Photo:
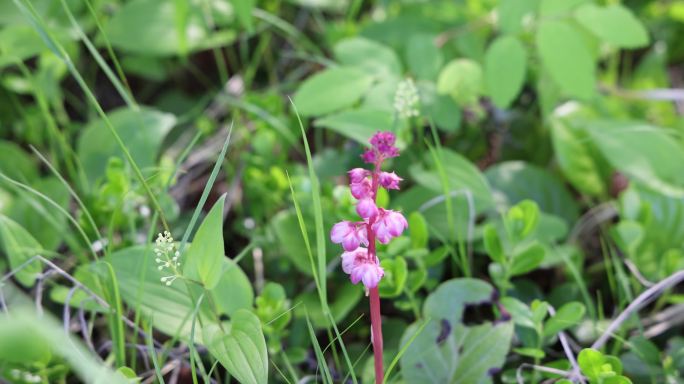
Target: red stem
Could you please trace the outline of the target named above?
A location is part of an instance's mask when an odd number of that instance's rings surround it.
[[[384,375],[383,362],[383,347],[382,324],[380,306],[380,302],[378,286],[369,290],[370,309],[371,321],[372,340],[374,356],[375,378],[376,384],[382,384]],[[377,261],[376,250],[375,235],[371,228],[376,218],[372,217],[367,225],[367,237],[369,244],[368,252],[370,257]],[[378,181],[380,170],[380,160],[375,164],[375,168],[372,177],[372,182],[373,200],[376,201],[378,186]]]

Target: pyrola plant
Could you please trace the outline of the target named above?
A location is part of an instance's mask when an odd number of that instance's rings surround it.
[[[331,231],[331,240],[335,243],[342,244],[344,251],[342,255],[342,270],[349,275],[353,284],[363,283],[370,300],[372,341],[374,352],[376,384],[383,381],[383,369],[382,352],[383,348],[378,285],[384,274],[376,252],[376,240],[383,244],[389,243],[392,238],[400,236],[409,225],[402,213],[376,206],[378,188],[399,189],[399,184],[403,179],[393,173],[381,171],[383,161],[399,156],[399,150],[395,146],[396,136],[390,132],[378,132],[370,140],[371,148],[367,148],[362,156],[363,161],[372,165],[372,170],[357,168],[348,171],[351,193],[357,201],[356,210],[361,220],[355,222],[343,221],[334,225]]]

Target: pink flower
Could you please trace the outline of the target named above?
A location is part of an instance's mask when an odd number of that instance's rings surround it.
[[[399,154],[398,148],[394,146],[396,139],[395,133],[389,132],[377,132],[370,140],[371,144],[383,158],[389,158],[398,156]]]
[[[350,178],[350,183],[361,183],[364,179],[370,175],[370,171],[367,170],[362,168],[355,168],[347,172]]]
[[[348,221],[343,221],[334,225],[331,231],[331,241],[334,243],[341,243],[345,251],[355,251],[359,246],[361,244],[367,245],[368,243],[366,233],[366,227],[365,223],[356,223]]]
[[[403,180],[403,179],[396,175],[395,172],[390,173],[386,172],[381,172],[379,176],[379,181],[382,186],[386,189],[399,189],[399,182]]]
[[[366,248],[359,247],[359,248],[353,251],[349,252],[344,252],[341,257],[342,257],[342,266],[344,273],[351,274],[354,267],[364,262],[368,257],[368,252]]]
[[[408,223],[402,214],[396,211],[379,208],[379,212],[375,222],[372,224],[372,229],[380,243],[387,244],[391,239],[391,238],[400,236],[404,230],[408,227]]]
[[[367,163],[371,164],[375,163],[376,159],[376,155],[374,150],[372,149],[365,149],[364,153],[361,156],[364,162]]]
[[[350,185],[350,189],[353,196],[357,199],[362,199],[368,197],[372,197],[372,186],[371,182],[368,178],[364,178],[359,182],[352,182]]]
[[[368,253],[367,249],[363,248],[359,248],[352,252],[344,252],[342,255],[342,267],[344,272],[350,275],[352,283],[356,284],[360,281],[368,288],[375,288],[384,275],[384,271],[372,257]]]
[[[367,261],[362,263],[358,265],[353,268],[350,276],[353,284],[357,284],[360,280],[366,288],[370,289],[374,288],[378,286],[379,282],[384,275],[384,271],[377,263],[367,259]]]
[[[358,202],[356,206],[356,211],[362,219],[368,219],[377,215],[378,209],[373,199],[369,197],[365,197]]]

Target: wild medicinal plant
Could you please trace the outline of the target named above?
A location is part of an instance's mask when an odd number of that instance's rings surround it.
[[[372,344],[373,342],[376,384],[383,381],[383,345],[378,286],[384,274],[376,252],[376,240],[383,244],[389,243],[392,238],[400,236],[408,226],[406,218],[399,212],[378,207],[376,203],[377,193],[380,186],[386,189],[399,189],[399,184],[402,179],[393,172],[389,173],[381,170],[381,166],[386,159],[397,157],[400,153],[395,146],[396,136],[390,132],[378,132],[370,140],[371,148],[366,149],[362,157],[365,162],[372,165],[372,170],[357,168],[348,171],[352,196],[357,200],[356,211],[362,220],[356,222],[344,221],[335,224],[331,231],[331,240],[335,243],[342,244],[345,252],[341,255],[343,271],[349,275],[353,284],[363,283],[370,300]]]

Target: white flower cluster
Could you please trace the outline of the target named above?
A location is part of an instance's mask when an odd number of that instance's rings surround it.
[[[394,107],[400,118],[404,119],[417,116],[419,115],[418,105],[420,100],[418,91],[414,82],[411,78],[407,78],[399,83],[394,98]]]
[[[167,268],[172,275],[161,277],[161,282],[168,286],[172,284],[178,276],[178,270],[180,266],[179,258],[180,254],[176,247],[173,238],[169,232],[165,231],[164,233],[159,233],[155,243],[156,243],[154,250],[156,256],[155,260],[158,265],[158,270],[161,271]]]

